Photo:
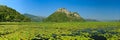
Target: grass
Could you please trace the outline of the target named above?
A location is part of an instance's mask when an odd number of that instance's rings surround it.
[[[0,22],[0,40],[35,40],[40,39],[38,40],[42,39],[47,40],[47,39],[52,40],[59,40],[57,39],[62,40],[92,40],[95,39],[93,40],[97,39],[93,37],[95,36],[98,37],[100,36],[101,38],[101,36],[107,39],[108,40],[119,40],[120,38],[120,22],[68,22],[54,23],[48,22],[44,23],[40,22],[42,23],[38,22]]]

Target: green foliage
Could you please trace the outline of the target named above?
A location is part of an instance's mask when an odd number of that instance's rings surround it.
[[[49,40],[47,39],[52,40],[95,40],[90,36],[94,36],[98,38],[99,38],[101,36],[105,37],[106,38],[108,39],[106,40],[119,40],[120,34],[120,23],[118,22],[68,22],[54,23],[56,22],[52,23],[49,22],[47,23],[30,22],[1,22],[0,25],[0,40]],[[96,34],[97,36],[95,36]],[[99,37],[97,37],[98,35]]]
[[[22,15],[20,13],[13,9],[9,7],[2,5],[0,5],[0,22],[24,22],[31,21],[29,18]]]

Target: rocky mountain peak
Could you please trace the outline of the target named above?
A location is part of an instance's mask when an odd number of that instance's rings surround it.
[[[63,12],[67,14],[71,13],[66,9],[64,8],[60,8],[56,11],[59,12]]]
[[[59,12],[66,13],[67,16],[70,17],[74,17],[72,16],[76,17],[80,17],[80,15],[76,12],[71,12],[69,11],[65,8],[60,8],[55,12]]]

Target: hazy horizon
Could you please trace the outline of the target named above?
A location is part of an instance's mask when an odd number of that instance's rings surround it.
[[[119,4],[120,1],[118,0],[33,0],[35,1],[31,0],[11,0],[13,1],[9,0],[0,0],[0,4],[4,5],[8,5],[7,6],[12,8],[23,14],[26,13],[38,16],[46,16],[46,17],[50,15],[58,9],[61,8],[65,8],[70,11],[74,12],[78,12],[80,15],[82,17],[86,19],[90,18],[89,19],[105,20],[119,20],[120,18],[120,2]]]

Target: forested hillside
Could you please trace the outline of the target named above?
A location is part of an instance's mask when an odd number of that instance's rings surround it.
[[[31,21],[30,18],[26,17],[23,15],[22,15],[14,9],[11,8],[4,5],[0,5],[0,22],[27,22]]]

